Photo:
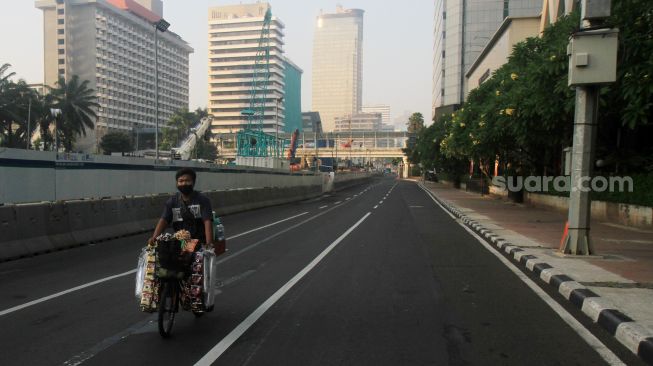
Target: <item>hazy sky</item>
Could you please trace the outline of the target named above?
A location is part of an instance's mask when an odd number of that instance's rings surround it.
[[[311,110],[311,62],[313,34],[316,17],[322,8],[325,12],[335,12],[337,3],[346,8],[359,8],[365,10],[364,20],[363,61],[363,104],[387,104],[391,106],[393,119],[407,119],[408,113],[421,112],[428,123],[430,119],[433,33],[433,2],[429,0],[406,0],[402,1],[372,0],[271,0],[273,15],[278,16],[285,24],[285,54],[304,71],[302,78],[302,111]],[[43,82],[43,32],[41,11],[35,8],[33,0],[0,0],[0,31],[2,42],[0,49],[0,65],[7,62],[13,65],[11,70],[28,82]],[[253,2],[249,1],[193,0],[164,0],[164,17],[172,24],[170,29],[184,38],[195,50],[190,59],[190,108],[207,107],[207,53],[208,35],[207,29],[208,7]]]

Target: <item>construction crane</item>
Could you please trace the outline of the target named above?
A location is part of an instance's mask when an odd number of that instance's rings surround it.
[[[238,156],[250,157],[279,157],[280,153],[280,144],[276,138],[263,132],[265,112],[270,74],[270,26],[272,15],[271,10],[268,6],[264,19],[259,40],[252,81],[250,92],[250,104],[249,108],[242,110],[241,114],[247,117],[247,123],[246,127],[237,133],[237,152]]]

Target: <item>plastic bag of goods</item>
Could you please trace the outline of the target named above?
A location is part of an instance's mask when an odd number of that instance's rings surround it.
[[[147,263],[147,249],[143,248],[138,258],[138,263],[136,275],[135,280],[135,296],[137,300],[140,300],[141,298],[142,291],[145,278]]]
[[[204,305],[207,311],[212,311],[213,309],[216,290],[215,291],[216,273],[216,257],[215,253],[213,249],[209,249],[203,251],[203,271]]]
[[[153,312],[157,310],[158,298],[158,290],[159,284],[155,277],[156,257],[154,249],[149,247],[143,249],[139,257],[139,261],[136,278],[136,291],[137,297],[140,301],[140,310],[144,312]]]

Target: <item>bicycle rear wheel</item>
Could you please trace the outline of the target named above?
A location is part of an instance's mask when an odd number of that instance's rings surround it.
[[[161,285],[159,301],[160,301],[158,315],[158,327],[160,335],[165,338],[170,337],[174,323],[177,303],[178,299],[176,288],[174,283],[165,280]]]

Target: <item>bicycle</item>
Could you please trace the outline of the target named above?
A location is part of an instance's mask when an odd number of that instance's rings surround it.
[[[181,251],[179,241],[175,240],[159,242],[156,249],[159,262],[159,267],[157,271],[157,276],[160,280],[159,293],[158,324],[159,333],[162,337],[166,338],[170,337],[174,323],[176,314],[179,310],[179,306],[182,296],[182,281],[186,276],[185,270],[190,264],[180,260]],[[196,311],[192,311],[196,318],[202,317],[203,312]]]

